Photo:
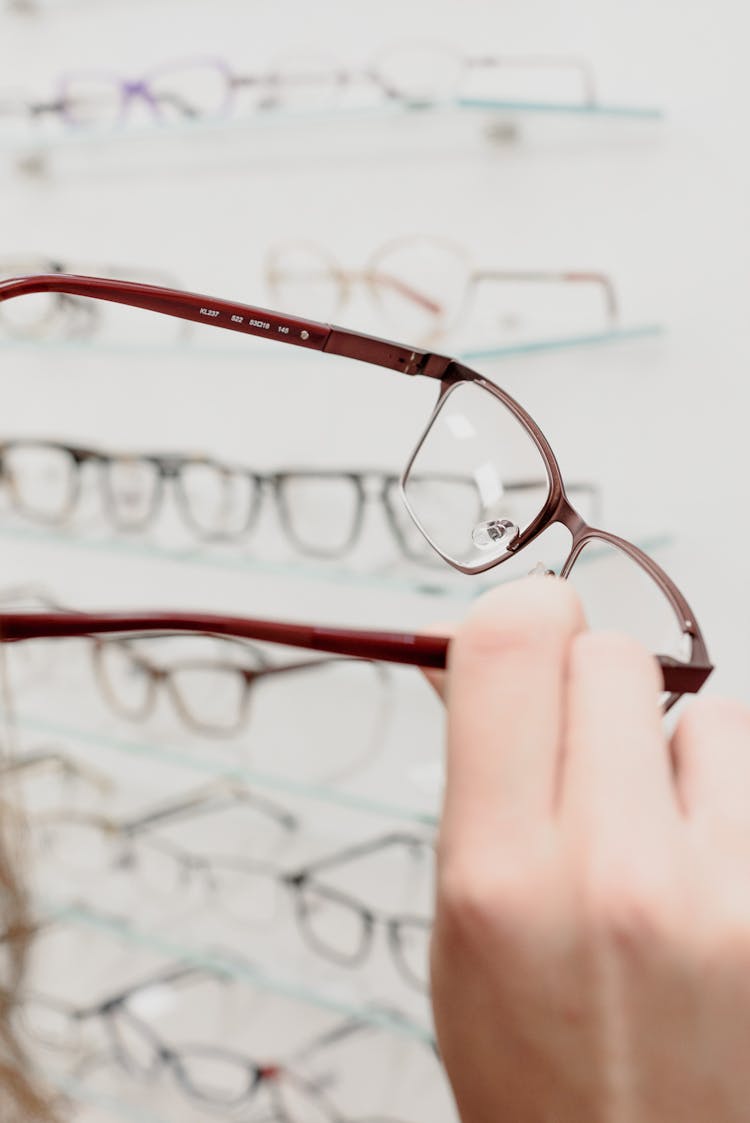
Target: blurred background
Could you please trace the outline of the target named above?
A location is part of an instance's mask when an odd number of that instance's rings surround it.
[[[746,482],[748,229],[746,14],[740,3],[528,3],[295,0],[18,0],[0,5],[0,275],[72,271],[159,283],[335,323],[460,356],[519,400],[547,434],[583,516],[650,551],[689,597],[717,668],[706,689],[749,697]],[[248,703],[239,669],[293,664],[297,654],[175,638],[117,643],[33,644],[3,656],[7,764],[30,815],[29,850],[41,925],[24,1016],[42,1069],[81,1119],[205,1120],[207,1110],[245,1120],[434,1122],[455,1117],[431,1042],[425,952],[429,928],[432,836],[440,804],[442,712],[417,673],[337,662],[259,680]],[[459,620],[475,595],[507,574],[461,577],[429,555],[406,519],[395,484],[434,406],[435,390],[387,371],[131,310],[46,294],[0,305],[1,416],[0,595],[11,606],[170,607],[401,629]],[[642,611],[633,592],[594,559],[585,575],[597,622],[618,624]],[[527,549],[513,574],[562,563],[566,543],[553,531]]]

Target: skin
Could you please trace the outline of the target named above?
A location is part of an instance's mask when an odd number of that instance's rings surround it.
[[[748,1123],[750,1111],[750,711],[738,703],[706,696],[687,703],[671,742],[658,711],[660,676],[657,663],[641,646],[620,635],[588,632],[574,589],[555,578],[531,578],[483,597],[456,633],[445,678],[432,678],[448,706],[447,786],[439,840],[436,921],[432,949],[433,1004],[440,1049],[464,1123]]]

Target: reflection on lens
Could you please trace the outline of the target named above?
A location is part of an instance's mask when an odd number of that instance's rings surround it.
[[[190,521],[198,533],[208,538],[234,537],[243,533],[249,526],[255,512],[257,501],[257,485],[253,477],[224,467],[211,461],[184,463],[180,468],[179,481],[186,512]]]
[[[470,267],[463,252],[450,244],[427,238],[413,238],[388,244],[369,263],[367,273],[371,291],[394,335],[417,342],[427,342],[454,322],[463,304],[469,283]]]
[[[292,538],[305,551],[321,556],[337,556],[351,545],[355,535],[361,512],[362,495],[356,479],[336,473],[286,473],[279,479],[279,494],[283,515]]]
[[[156,464],[145,459],[123,456],[107,461],[104,471],[104,477],[109,513],[112,520],[120,529],[129,530],[139,529],[151,519],[156,503],[156,498],[161,482],[159,470]]]
[[[362,912],[349,901],[339,896],[335,891],[307,882],[300,888],[298,896],[298,915],[301,927],[307,939],[319,953],[337,962],[351,964],[360,960],[365,950],[369,935],[368,921]]]
[[[686,663],[690,658],[692,641],[681,629],[679,617],[659,586],[639,564],[618,547],[594,537],[585,545],[576,559],[569,577],[581,597],[589,628],[621,632],[632,636],[656,655],[668,656]]]
[[[428,540],[454,564],[475,570],[507,555],[509,546],[541,513],[550,491],[545,461],[527,429],[493,393],[471,382],[460,382],[445,396],[409,467],[403,490],[409,511]],[[472,482],[473,497],[463,505],[457,504],[458,490],[447,482],[458,478]],[[424,485],[425,477],[432,481],[428,492]]]
[[[24,442],[12,444],[3,451],[2,460],[4,481],[9,488],[15,504],[27,517],[46,522],[61,522],[69,515],[76,490],[76,464],[71,454],[64,449],[43,443]]]

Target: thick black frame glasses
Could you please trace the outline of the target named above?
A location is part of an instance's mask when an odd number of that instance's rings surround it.
[[[377,502],[395,544],[406,559],[439,568],[443,563],[418,532],[404,510],[398,474],[379,469],[290,467],[267,473],[205,455],[182,453],[117,452],[48,439],[28,437],[0,441],[0,481],[6,488],[13,508],[26,518],[44,525],[60,525],[69,522],[81,501],[82,474],[89,465],[97,470],[100,496],[106,518],[118,532],[142,531],[154,524],[163,506],[167,485],[171,487],[182,522],[197,539],[208,542],[238,542],[253,532],[263,507],[270,499],[286,539],[301,554],[322,558],[341,558],[351,551],[362,536],[367,504]],[[440,494],[446,489],[462,494],[464,504],[481,514],[482,498],[471,477],[434,472],[415,481],[423,493],[433,485]],[[514,500],[528,502],[528,492],[546,493],[547,479],[543,478],[508,480],[505,485],[506,517],[513,516]],[[597,485],[583,480],[569,485],[570,493],[586,500],[593,513],[599,511],[600,495]]]

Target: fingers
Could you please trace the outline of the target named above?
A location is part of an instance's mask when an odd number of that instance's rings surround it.
[[[682,717],[671,742],[679,797],[684,813],[690,816],[710,815],[734,833],[739,829],[750,834],[750,710],[739,702],[712,697],[696,699]]]
[[[633,842],[648,829],[647,824],[663,824],[666,815],[670,822],[678,817],[678,805],[660,707],[661,673],[655,659],[636,641],[624,635],[600,632],[579,637],[574,644],[571,657],[564,763],[562,771],[560,800],[563,813],[575,815],[581,823],[595,825],[597,832],[615,831]]]
[[[440,670],[425,668],[421,668],[422,673],[441,701],[446,702],[446,692],[447,688],[445,672]]]
[[[510,831],[529,832],[550,809],[562,729],[563,695],[571,639],[585,627],[582,609],[574,590],[567,583],[548,577],[532,577],[500,587],[480,599],[456,633],[449,651],[447,785],[441,832],[441,847],[466,846],[470,851],[477,845],[492,843]]]

